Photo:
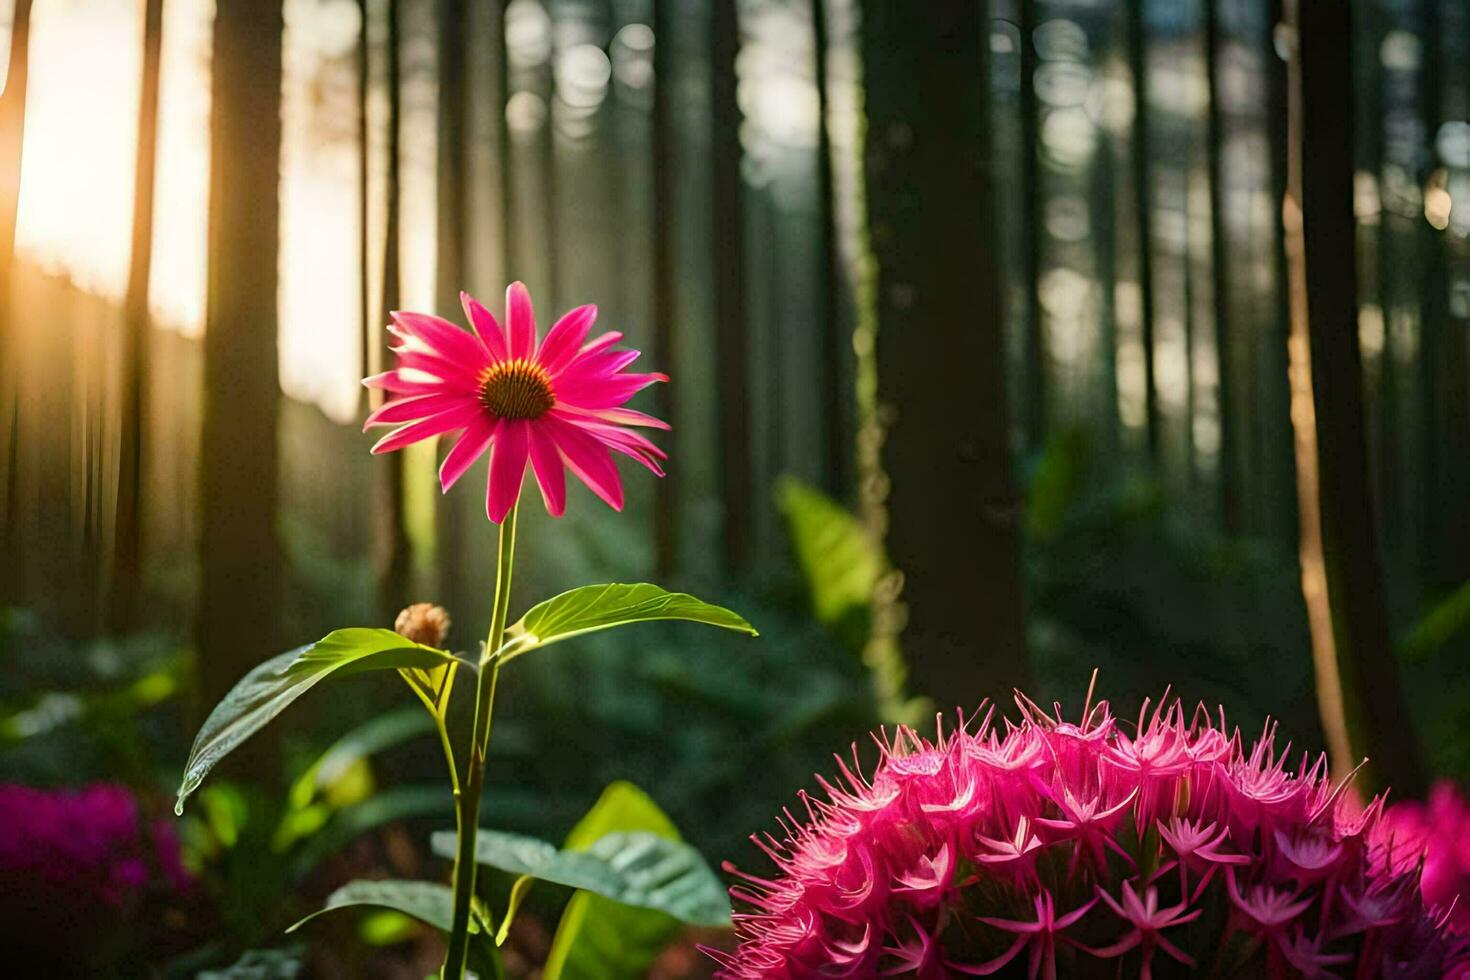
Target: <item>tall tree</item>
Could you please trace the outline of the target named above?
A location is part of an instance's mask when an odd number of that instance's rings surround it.
[[[1146,438],[1150,456],[1157,462],[1160,452],[1160,417],[1155,371],[1153,254],[1152,241],[1152,178],[1150,162],[1149,87],[1146,0],[1133,0],[1127,3],[1128,49],[1133,87],[1131,171],[1136,223],[1140,323],[1145,385]]]
[[[360,362],[364,375],[371,374],[374,361],[372,349],[377,340],[371,301],[371,254],[369,152],[370,135],[369,114],[370,84],[370,14],[368,0],[357,0],[359,30],[356,48],[357,92],[356,108],[357,112],[357,189]],[[360,392],[359,411],[371,400],[369,390],[365,388]]]
[[[952,699],[1002,695],[1030,679],[1023,648],[1019,508],[1013,480],[1006,405],[1003,336],[988,168],[987,85],[988,17],[982,5],[960,0],[936,0],[918,18],[902,0],[880,0],[864,7],[862,37],[867,116],[865,165],[871,235],[878,268],[877,384],[887,423],[881,459],[890,487],[886,549],[902,576],[908,620],[902,639],[916,693]]]
[[[1289,95],[1286,61],[1275,45],[1279,25],[1285,26],[1285,0],[1270,0],[1263,32],[1258,35],[1266,60],[1265,115],[1269,147],[1273,285],[1270,312],[1257,356],[1256,374],[1260,396],[1254,416],[1252,461],[1264,476],[1257,490],[1268,536],[1283,544],[1302,539],[1291,509],[1278,505],[1284,493],[1296,488],[1295,435],[1291,426],[1281,426],[1280,420],[1288,417],[1291,395],[1288,347],[1292,324],[1284,213],[1288,182],[1289,161],[1287,120]]]
[[[724,513],[723,548],[727,565],[736,571],[747,567],[750,557],[750,537],[753,515],[751,500],[753,490],[749,462],[749,383],[744,232],[744,195],[736,64],[741,42],[737,0],[713,0],[710,22],[712,58],[711,105],[713,230],[717,248],[714,264],[714,314],[716,329],[721,466]]]
[[[147,366],[151,325],[148,309],[152,254],[153,212],[162,29],[162,0],[144,0],[143,54],[136,150],[130,265],[124,304],[124,327],[121,372],[122,405],[113,554],[106,615],[109,630],[121,633],[136,625],[142,582],[143,512],[143,445],[147,414]]]
[[[11,287],[20,186],[26,100],[28,85],[28,47],[31,0],[14,0],[8,65],[0,98],[0,495],[0,559],[11,572],[0,577],[0,604],[20,598],[23,564],[16,553],[16,533],[20,525],[17,495],[19,460],[19,397],[15,363]]]
[[[468,167],[467,110],[467,73],[469,50],[465,0],[438,0],[438,71],[435,295],[440,312],[451,317],[460,306],[459,292],[467,287],[467,176]],[[439,600],[452,609],[463,608],[460,597],[468,597],[468,590],[460,590],[465,550],[462,545],[465,529],[464,498],[450,499],[434,512],[439,520],[436,541],[439,575]]]
[[[1020,80],[1019,103],[1022,177],[1020,191],[1022,195],[1021,221],[1022,249],[1020,274],[1025,298],[1022,359],[1023,371],[1020,396],[1022,428],[1028,450],[1040,450],[1046,435],[1046,345],[1040,291],[1042,245],[1045,233],[1042,211],[1043,191],[1040,108],[1036,87],[1037,52],[1034,34],[1038,25],[1037,0],[1019,0],[1018,12]]]
[[[1433,587],[1455,587],[1470,568],[1470,509],[1465,502],[1470,473],[1463,448],[1470,435],[1470,384],[1464,323],[1452,324],[1450,302],[1450,273],[1445,228],[1450,214],[1444,202],[1446,173],[1438,151],[1438,134],[1444,122],[1445,34],[1439,0],[1420,0],[1423,44],[1419,99],[1425,135],[1419,179],[1425,195],[1423,217],[1417,222],[1420,239],[1421,340],[1419,348],[1421,428],[1420,499],[1423,510],[1418,523],[1424,538],[1420,548],[1426,580]]]
[[[201,580],[199,636],[204,692],[212,702],[223,694],[279,640],[284,564],[277,528],[279,399],[277,331],[283,0],[235,0],[217,5],[213,33],[211,137],[204,385],[201,449],[200,532]]]
[[[674,16],[671,0],[653,0],[654,62],[654,85],[652,109],[653,247],[652,291],[654,327],[654,362],[670,370],[676,362],[676,291],[675,150],[677,139],[673,104]],[[665,478],[657,482],[655,515],[655,564],[661,577],[673,571],[679,551],[678,534],[681,522],[678,468],[672,468]],[[673,385],[659,385],[656,395],[662,418],[676,420]]]
[[[1221,523],[1227,534],[1235,534],[1241,530],[1237,438],[1235,415],[1232,406],[1237,348],[1231,329],[1227,226],[1225,220],[1226,188],[1223,164],[1224,140],[1224,116],[1220,73],[1221,47],[1220,13],[1217,0],[1206,0],[1203,10],[1208,102],[1207,116],[1208,148],[1207,164],[1210,199],[1210,245],[1211,288],[1217,368],[1216,403],[1219,432],[1218,480]]]
[[[400,240],[401,198],[400,153],[401,129],[401,37],[398,0],[387,0],[385,48],[387,102],[385,182],[385,221],[381,284],[381,309],[383,317],[400,306]],[[375,526],[379,613],[388,622],[406,602],[410,567],[410,547],[405,518],[404,454],[394,452],[380,457],[376,467],[379,481]],[[374,324],[371,367],[374,372],[385,369],[390,360],[387,332]],[[373,408],[380,406],[386,395],[377,389],[373,393]]]
[[[1311,608],[1325,596],[1331,616],[1330,644],[1319,638],[1320,614],[1313,619],[1319,697],[1339,772],[1364,753],[1372,758],[1374,778],[1411,797],[1424,789],[1424,776],[1411,719],[1406,710],[1386,613],[1367,458],[1357,312],[1351,101],[1341,95],[1353,91],[1351,12],[1346,5],[1293,0],[1287,4],[1294,46],[1289,71],[1289,185],[1285,212],[1290,258],[1292,321],[1293,418],[1297,422],[1304,592]],[[1351,743],[1348,758],[1333,730],[1345,723]],[[1317,536],[1317,555],[1308,554],[1307,542]]]
[[[853,458],[852,338],[851,308],[844,291],[834,191],[835,176],[832,143],[831,72],[827,0],[812,0],[814,71],[819,109],[817,155],[818,200],[821,240],[819,279],[823,294],[823,320],[822,329],[824,446],[826,455],[824,473],[826,490],[840,497],[850,489]]]

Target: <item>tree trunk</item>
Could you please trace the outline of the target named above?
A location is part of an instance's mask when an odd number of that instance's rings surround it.
[[[1237,435],[1233,408],[1236,346],[1232,339],[1227,231],[1225,220],[1225,177],[1223,172],[1224,128],[1219,62],[1221,41],[1217,0],[1206,0],[1204,7],[1208,102],[1208,175],[1210,196],[1211,260],[1211,288],[1217,368],[1216,404],[1219,435],[1217,474],[1221,524],[1227,535],[1235,535],[1241,531]]]
[[[671,0],[653,0],[654,60],[654,86],[652,110],[653,248],[652,290],[654,329],[653,355],[660,370],[672,371],[676,362],[676,292],[677,258],[675,254],[675,156],[676,134],[672,100],[674,13]],[[677,468],[673,468],[655,487],[655,566],[661,578],[673,573],[679,551],[679,531],[682,519]],[[660,416],[674,425],[676,395],[672,385],[658,385],[655,395]]]
[[[1160,455],[1160,417],[1155,370],[1153,265],[1152,242],[1152,197],[1149,136],[1149,83],[1147,33],[1144,14],[1145,0],[1131,0],[1127,3],[1128,43],[1134,98],[1132,127],[1131,168],[1135,209],[1138,260],[1139,310],[1144,363],[1147,448],[1151,459],[1157,463]]]
[[[467,142],[466,125],[468,43],[465,0],[439,0],[438,65],[435,295],[439,314],[458,320],[459,292],[466,287]],[[473,592],[460,586],[464,582],[466,497],[447,498],[435,511],[437,523],[436,548],[439,581],[436,599],[452,610],[462,610]],[[441,447],[448,447],[451,436],[440,438]]]
[[[982,696],[1004,697],[1030,680],[1023,648],[1019,506],[1012,478],[1006,402],[1002,320],[993,247],[987,85],[988,18],[981,6],[959,0],[931,3],[921,19],[905,3],[883,0],[865,7],[862,40],[867,116],[865,160],[870,226],[878,270],[877,394],[887,425],[881,460],[889,482],[887,552],[904,577],[902,598],[909,611],[903,641],[916,693],[972,704]]]
[[[1271,0],[1265,37],[1267,80],[1266,89],[1272,207],[1273,263],[1273,295],[1265,342],[1260,347],[1257,371],[1261,401],[1254,415],[1255,460],[1266,476],[1259,490],[1268,537],[1284,546],[1302,540],[1295,513],[1279,504],[1285,493],[1296,489],[1295,438],[1291,426],[1281,427],[1280,420],[1289,417],[1291,398],[1289,379],[1289,342],[1292,319],[1283,206],[1287,195],[1289,160],[1287,116],[1289,97],[1286,60],[1275,50],[1276,26],[1285,24],[1285,0]]]
[[[1034,36],[1037,25],[1037,0],[1019,0],[1020,121],[1022,254],[1020,274],[1025,298],[1022,359],[1021,420],[1026,449],[1035,452],[1043,446],[1046,435],[1046,346],[1040,291],[1042,242],[1045,234],[1043,214],[1042,161],[1039,125],[1040,110],[1035,85],[1037,55]]]
[[[826,455],[824,470],[825,489],[840,500],[849,493],[852,481],[854,445],[851,308],[845,297],[835,202],[830,80],[827,0],[812,0],[815,74],[819,111],[817,155],[818,199],[817,204],[821,225],[821,256],[820,279],[823,291],[823,402],[824,428],[822,436]]]
[[[1364,431],[1361,361],[1357,326],[1352,123],[1351,104],[1341,93],[1353,91],[1351,17],[1346,5],[1297,0],[1288,4],[1296,47],[1290,66],[1290,177],[1286,211],[1292,273],[1294,412],[1316,445],[1298,454],[1302,515],[1304,591],[1310,603],[1325,583],[1336,663],[1328,662],[1329,644],[1317,646],[1319,699],[1330,700],[1334,672],[1338,675],[1338,714],[1346,719],[1352,756],[1341,759],[1341,745],[1335,747],[1334,767],[1340,771],[1362,754],[1372,757],[1372,779],[1410,797],[1423,792],[1424,776],[1411,719],[1406,711],[1386,614]],[[1320,517],[1320,562],[1305,548],[1314,508]]]
[[[753,490],[748,457],[749,439],[747,323],[746,317],[743,178],[741,173],[742,151],[739,135],[741,114],[737,101],[736,59],[741,45],[737,0],[714,0],[710,25],[713,57],[711,90],[713,230],[717,251],[714,257],[714,313],[716,328],[721,466],[724,513],[723,547],[727,568],[738,572],[749,567],[753,513],[751,501]]]
[[[147,372],[151,323],[148,307],[153,229],[153,211],[162,27],[162,0],[146,0],[144,7],[144,43],[136,154],[130,267],[125,298],[121,388],[123,401],[119,449],[113,554],[106,614],[108,630],[120,634],[136,627],[142,590],[143,504],[143,445],[147,416]]]
[[[1428,218],[1436,203],[1430,195],[1442,194],[1445,178],[1435,139],[1443,122],[1444,37],[1439,0],[1422,0],[1422,49],[1420,102],[1425,131],[1424,166],[1418,180],[1426,196],[1424,215],[1417,222],[1421,245],[1421,340],[1419,348],[1421,427],[1420,487],[1418,496],[1422,580],[1433,590],[1456,587],[1463,578],[1467,540],[1464,504],[1467,489],[1465,453],[1454,448],[1464,446],[1470,427],[1466,427],[1464,328],[1452,329],[1450,307],[1450,269],[1444,225],[1437,227]]]
[[[218,5],[213,32],[209,245],[204,352],[204,398],[201,443],[201,586],[199,637],[204,688],[211,702],[224,694],[243,674],[278,647],[284,573],[277,526],[279,397],[277,346],[282,0],[236,0]]]
[[[357,154],[358,258],[360,322],[360,357],[361,371],[365,376],[372,373],[374,358],[372,348],[377,342],[371,299],[370,257],[371,253],[369,219],[370,203],[369,174],[370,156],[369,152],[370,38],[368,0],[357,0],[360,24],[356,53],[357,84]],[[363,414],[371,399],[369,389],[362,388],[359,400],[359,414]]]
[[[19,458],[19,397],[15,363],[16,344],[13,336],[12,287],[15,237],[19,199],[28,73],[28,46],[31,0],[15,0],[7,71],[0,97],[0,496],[0,559],[10,571],[0,578],[0,607],[20,600],[23,595],[24,564],[18,553],[19,508],[17,499]]]
[[[378,488],[375,527],[379,617],[387,624],[406,603],[410,563],[410,545],[405,520],[404,457],[402,451],[381,455],[376,461]],[[400,227],[401,193],[400,164],[401,94],[399,0],[387,0],[386,49],[387,129],[384,250],[381,283],[381,318],[400,307]],[[370,370],[376,373],[389,367],[392,356],[384,323],[374,324]],[[373,408],[382,404],[387,394],[375,388],[371,393]]]

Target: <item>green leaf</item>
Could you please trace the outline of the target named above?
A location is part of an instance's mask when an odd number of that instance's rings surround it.
[[[862,523],[837,501],[794,478],[785,477],[777,485],[777,504],[786,520],[790,541],[807,590],[812,613],[869,671],[881,718],[895,724],[916,725],[929,711],[925,701],[905,697],[907,666],[892,630],[874,630],[875,604],[899,585],[883,551]]]
[[[587,850],[603,837],[612,832],[646,832],[677,841],[682,838],[672,821],[642,789],[630,782],[621,780],[608,784],[597,801],[569,833],[564,843],[564,849],[578,851]]]
[[[389,909],[402,913],[444,932],[450,931],[453,919],[453,893],[451,888],[436,881],[391,880],[356,880],[340,887],[329,895],[323,907],[298,921],[285,931],[291,933],[324,914],[343,908],[368,906]],[[477,902],[470,923],[470,933],[481,933],[489,919],[487,911]]]
[[[835,500],[796,479],[788,477],[777,483],[777,504],[786,521],[791,544],[809,595],[813,615],[824,625],[836,632],[845,645],[859,654],[868,637],[871,604],[884,566],[882,553],[862,524]]]
[[[746,620],[730,610],[705,602],[685,593],[671,593],[650,583],[592,585],[571,590],[536,605],[507,631],[508,640],[501,653],[504,662],[533,649],[578,635],[629,624],[663,620],[681,620],[701,623],[754,636],[758,633]]]
[[[624,904],[664,911],[687,923],[705,926],[726,926],[730,924],[729,906],[723,886],[698,852],[688,845],[644,831],[610,833],[597,840],[586,852],[560,850],[545,841],[509,833],[480,829],[477,839],[476,862],[501,870],[596,893]],[[430,848],[440,856],[452,858],[455,852],[455,833],[446,831],[433,834]]]
[[[676,841],[681,839],[674,824],[645,792],[630,782],[616,781],[604,788],[598,800],[571,831],[563,844],[564,849],[570,851],[585,851],[605,834],[615,831],[644,831]],[[497,935],[497,945],[502,945],[515,915],[535,880],[534,876],[522,875],[513,884],[507,908]],[[621,907],[601,897],[580,893],[571,900],[575,904],[583,897],[594,898],[615,908]]]
[[[222,969],[200,971],[196,976],[196,980],[291,980],[304,974],[303,949],[294,948],[285,950],[248,950],[233,964]]]
[[[390,668],[430,669],[450,664],[455,658],[447,652],[414,643],[386,629],[354,628],[335,631],[316,643],[274,657],[249,672],[212,711],[197,736],[187,762],[174,810],[181,815],[186,798],[199,786],[210,770],[223,758],[276,717],[284,709],[326,677]]]
[[[1466,581],[1455,591],[1435,605],[1402,636],[1398,644],[1401,655],[1412,661],[1426,660],[1449,643],[1460,631],[1470,628],[1470,581]]]
[[[522,875],[515,880],[510,891],[505,912],[495,937],[495,943],[497,947],[503,945],[508,935],[510,927],[514,919],[535,881],[534,877],[527,875]]]
[[[323,860],[340,850],[359,836],[385,824],[416,818],[450,816],[454,809],[452,793],[440,783],[405,783],[378,792],[364,800],[340,810],[317,832],[296,848],[291,864],[291,875],[299,881]]]
[[[310,805],[315,798],[348,772],[354,764],[375,754],[434,731],[434,721],[412,706],[406,706],[374,718],[352,730],[330,746],[293,784],[289,797],[292,807],[301,808]]]
[[[623,905],[591,892],[579,891],[572,897],[558,925],[543,973],[543,980],[599,980],[603,978],[637,978],[646,976],[650,965],[681,929],[679,921],[664,912]],[[675,841],[680,840],[676,827],[650,797],[632,783],[617,782],[607,786],[598,801],[569,834],[564,845],[567,850],[583,850],[611,832],[642,831]]]
[[[357,880],[340,887],[329,896],[324,907],[292,925],[286,932],[293,932],[314,919],[328,912],[343,908],[368,906],[389,909],[412,917],[443,932],[448,932],[453,923],[453,892],[448,886],[434,882],[403,880]],[[484,904],[477,898],[473,899],[469,930],[472,935],[480,935],[482,939],[471,944],[471,965],[476,975],[487,980],[504,976],[503,966],[498,952],[489,938],[493,932],[493,920]]]
[[[449,663],[429,668],[408,667],[399,669],[400,675],[420,699],[431,715],[442,721],[446,716],[450,700],[450,696],[460,662],[457,658]]]

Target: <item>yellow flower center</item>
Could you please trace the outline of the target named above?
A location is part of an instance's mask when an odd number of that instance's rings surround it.
[[[482,404],[497,417],[513,419],[535,419],[545,414],[556,403],[549,374],[539,365],[524,359],[516,359],[496,364],[486,369],[480,376],[479,395]]]

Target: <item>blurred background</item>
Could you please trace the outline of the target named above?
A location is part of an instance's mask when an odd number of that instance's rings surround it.
[[[489,765],[485,824],[559,840],[612,779],[637,782],[711,860],[762,866],[749,842],[811,779],[874,727],[1010,699],[1013,686],[1077,715],[1090,682],[1126,717],[1168,686],[1250,730],[1274,718],[1299,750],[1327,750],[1338,774],[1371,755],[1362,787],[1415,797],[1437,776],[1470,779],[1470,14],[1458,0],[1369,0],[1296,11],[1276,0],[1003,0],[935,4],[932,17],[880,0],[231,0],[5,0],[7,72],[0,104],[0,791],[1,839],[46,796],[85,824],[105,811],[150,840],[147,883],[62,888],[45,921],[107,921],[72,949],[80,976],[424,976],[439,942],[390,912],[279,934],[350,876],[444,877],[422,841],[453,817],[428,731],[389,680],[366,677],[301,702],[255,750],[223,767],[182,821],[166,816],[188,743],[207,709],[254,664],[342,625],[387,625],[410,600],[445,604],[454,648],[473,651],[488,622],[494,539],[472,480],[440,499],[433,446],[370,458],[361,377],[385,366],[385,310],[430,310],[457,319],[461,287],[500,313],[505,282],[526,281],[543,324],[584,301],[674,380],[639,403],[673,422],[668,479],[628,475],[628,508],[618,517],[579,489],[563,521],[527,509],[514,605],[591,581],[654,581],[736,607],[763,631],[756,642],[656,626],[558,649],[506,675]],[[511,939],[513,971],[537,970],[566,893],[535,892]],[[685,935],[640,971],[698,976],[704,968]],[[0,905],[36,906],[10,887]]]

